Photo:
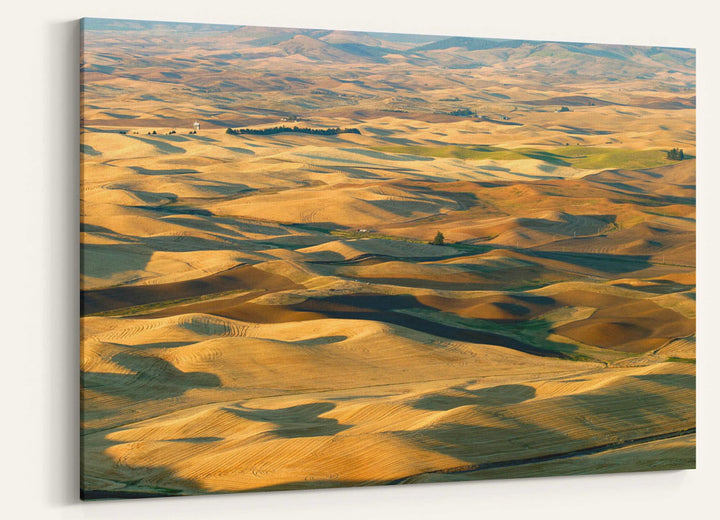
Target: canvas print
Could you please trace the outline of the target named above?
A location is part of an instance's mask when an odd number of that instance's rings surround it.
[[[695,53],[693,49],[99,19],[82,20],[81,93],[81,495],[86,499],[142,497],[420,483],[691,468],[695,467]]]

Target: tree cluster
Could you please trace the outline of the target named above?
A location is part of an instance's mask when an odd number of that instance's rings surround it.
[[[667,152],[667,158],[670,160],[684,160],[684,153],[682,149],[677,148],[673,148],[673,149]]]
[[[468,108],[460,108],[449,112],[449,115],[458,116],[477,116],[476,112]]]
[[[234,135],[248,134],[253,135],[270,135],[282,133],[302,133],[316,135],[335,135],[343,133],[361,134],[359,130],[355,128],[341,128],[337,127],[324,129],[320,128],[278,126],[267,128],[236,128],[238,129],[228,128],[226,131],[227,134]]]

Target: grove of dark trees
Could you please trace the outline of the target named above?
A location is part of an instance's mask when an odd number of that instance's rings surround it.
[[[431,240],[430,244],[435,245],[444,245],[444,236],[442,232],[438,231],[436,235],[432,241]]]
[[[460,108],[449,112],[450,115],[457,116],[477,116],[476,112],[468,108]]]
[[[255,135],[269,135],[283,133],[302,133],[316,135],[335,135],[343,133],[361,134],[357,128],[318,128],[277,126],[268,128],[236,128],[238,129],[228,128],[226,131],[227,134],[236,135],[246,134]]]
[[[673,149],[667,152],[667,158],[670,160],[684,160],[685,156],[683,150],[678,148],[673,148]]]

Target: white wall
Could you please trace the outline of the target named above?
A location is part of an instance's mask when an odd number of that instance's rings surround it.
[[[257,2],[199,0],[35,1],[16,0],[4,4],[0,69],[2,76],[2,159],[0,196],[2,255],[0,358],[2,393],[0,471],[1,515],[6,518],[176,518],[350,519],[359,518],[525,518],[639,518],[708,517],[715,514],[718,471],[718,336],[713,327],[718,307],[713,294],[718,292],[716,223],[718,215],[718,128],[719,63],[718,18],[712,3],[700,0],[670,1],[605,0],[596,2],[553,0],[499,1],[437,0],[433,2],[377,0],[336,1],[276,0]],[[304,27],[698,47],[699,327],[698,470],[690,471],[376,488],[84,503],[77,502],[78,462],[78,331],[77,322],[78,246],[77,19],[86,16]]]

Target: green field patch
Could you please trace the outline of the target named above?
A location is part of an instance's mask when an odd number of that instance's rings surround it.
[[[452,313],[444,312],[433,309],[403,309],[399,312],[425,318],[429,320],[448,325],[497,334],[501,334],[512,339],[530,344],[540,350],[562,354],[567,359],[575,361],[585,361],[596,362],[600,361],[593,356],[591,352],[582,352],[580,346],[575,343],[554,341],[549,339],[554,324],[542,318],[512,322],[504,322],[500,323],[476,318],[465,318]]]
[[[558,166],[570,166],[581,169],[643,169],[677,163],[667,158],[667,151],[658,149],[648,150],[635,150],[619,148],[578,146],[568,146],[551,149],[529,148],[505,148],[493,146],[464,146],[458,145],[436,146],[412,145],[384,145],[371,148],[384,153],[411,155],[418,157],[453,158],[468,160],[482,160],[489,159],[501,161],[508,160],[534,159]]]
[[[669,362],[685,363],[692,364],[696,364],[696,360],[692,358],[672,357],[667,358],[668,363]]]
[[[492,158],[500,160],[509,160],[526,158],[520,152],[513,150],[490,146],[462,146],[458,145],[438,146],[410,145],[383,145],[385,146],[372,147],[372,149],[380,152],[438,158],[457,158],[467,160],[478,160]]]
[[[635,150],[616,148],[573,146],[567,146],[548,151],[555,154],[562,154],[574,167],[582,169],[613,169],[617,168],[632,169],[643,169],[656,167],[677,162],[667,159],[667,152],[663,150]]]
[[[349,230],[333,230],[329,232],[329,234],[340,238],[349,239],[368,239],[368,238],[385,240],[400,241],[414,243],[428,243],[424,241],[397,236],[387,235],[370,232],[361,232]]]

